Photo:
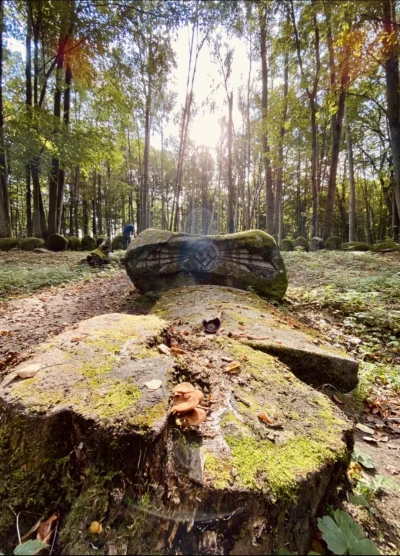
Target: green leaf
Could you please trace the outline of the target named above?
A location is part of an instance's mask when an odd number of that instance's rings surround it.
[[[353,460],[359,463],[365,468],[368,469],[375,469],[375,466],[370,456],[360,451],[356,448],[354,450],[353,456]]]
[[[362,495],[356,495],[350,494],[349,497],[349,502],[352,504],[364,507],[370,507],[370,505],[367,499]]]
[[[289,550],[284,547],[282,547],[278,549],[276,553],[279,556],[292,556],[292,554]]]
[[[362,556],[367,554],[370,555],[380,555],[381,553],[375,545],[370,539],[365,538],[358,541],[354,545],[349,548],[349,555],[354,556]]]
[[[377,475],[370,481],[369,488],[375,493],[381,490],[396,491],[400,489],[396,482],[389,477],[384,475]]]
[[[328,548],[335,554],[340,555],[345,554],[348,548],[346,540],[343,533],[331,517],[327,516],[323,518],[318,518],[318,527],[322,534],[322,537],[327,544]]]
[[[36,540],[30,540],[17,546],[14,551],[14,556],[33,556],[45,548],[47,548],[50,546],[48,544],[40,542],[41,541],[34,539]]]

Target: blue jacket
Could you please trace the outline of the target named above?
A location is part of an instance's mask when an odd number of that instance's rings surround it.
[[[123,235],[127,235],[127,236],[134,233],[134,226],[132,224],[128,224],[124,227],[123,234]]]

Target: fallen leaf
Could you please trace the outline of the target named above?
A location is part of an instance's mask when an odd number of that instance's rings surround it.
[[[273,425],[274,423],[274,421],[269,417],[268,416],[265,412],[262,412],[257,415],[257,416],[261,421],[270,425]]]
[[[177,355],[182,354],[187,354],[187,352],[182,349],[178,347],[171,347],[170,349],[170,353],[173,354]]]
[[[223,372],[227,373],[230,372],[239,372],[240,364],[241,363],[237,361],[233,361],[232,363],[228,365],[223,367]]]
[[[367,426],[360,423],[357,423],[356,428],[361,431],[369,435],[374,435],[375,431],[371,428]]]
[[[170,355],[170,348],[168,348],[165,344],[161,344],[157,346],[157,347],[160,353],[167,355]]]
[[[39,529],[38,527],[37,539],[42,542],[46,542],[50,539],[52,532],[52,523],[58,519],[58,514],[54,513],[50,518],[40,524]]]
[[[182,333],[183,335],[188,336],[190,334],[189,331],[185,330],[183,330]]]
[[[162,383],[162,381],[157,379],[153,379],[144,383],[147,388],[152,391],[157,390],[161,387]]]
[[[343,400],[341,400],[336,394],[332,394],[334,395],[332,396],[334,401],[340,404],[344,404]]]
[[[39,527],[41,523],[41,519],[39,519],[30,529],[22,538],[21,536],[21,543],[22,543],[30,537]]]
[[[89,528],[90,533],[95,534],[101,534],[103,529],[101,523],[96,521],[95,521],[93,522],[92,522]]]
[[[269,340],[270,338],[266,336],[256,336],[248,334],[247,333],[247,338],[250,340],[258,340],[260,341],[265,340]]]
[[[33,364],[22,368],[16,371],[16,375],[21,378],[30,378],[34,377],[41,368],[41,364]]]

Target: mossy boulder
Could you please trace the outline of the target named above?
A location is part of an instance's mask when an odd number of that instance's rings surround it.
[[[88,529],[92,521],[101,521],[106,535],[95,537],[103,552],[138,554],[273,554],[284,545],[292,553],[306,554],[317,514],[322,511],[330,491],[338,485],[345,473],[352,449],[352,426],[342,412],[324,395],[298,379],[283,361],[227,333],[235,317],[224,310],[231,293],[241,294],[233,302],[236,311],[244,311],[240,318],[265,318],[268,305],[252,294],[226,288],[203,286],[170,293],[149,316],[106,315],[81,322],[77,328],[65,332],[37,348],[31,358],[18,365],[0,386],[0,545],[8,551],[19,543],[15,531],[15,512],[21,512],[19,527],[25,531],[31,527],[32,517],[58,510],[63,516],[57,540],[58,554],[82,554],[90,552],[94,540]],[[185,428],[179,418],[168,411],[174,384],[188,380],[206,395],[207,420],[196,428]],[[183,321],[189,321],[190,308],[197,326],[176,324],[175,334],[184,353],[175,356],[160,354],[156,346],[169,340],[171,333],[170,323],[160,314],[175,316],[175,306],[182,301]],[[197,323],[213,309],[221,311],[226,332],[204,337]],[[237,374],[226,372],[226,359],[241,361]],[[258,418],[263,412],[272,422],[272,426]],[[191,326],[191,334],[181,334],[181,328]],[[22,371],[32,378],[19,379]],[[239,298],[246,308],[236,307]],[[153,391],[154,380],[160,385]],[[214,295],[203,297],[208,290]]]
[[[95,249],[96,249],[96,240],[89,235],[84,235],[82,239],[82,250],[85,251],[91,251]]]
[[[28,251],[32,251],[37,248],[41,248],[45,246],[45,242],[43,239],[34,237],[30,237],[22,240],[20,246],[22,250]]]
[[[337,250],[341,247],[342,242],[341,238],[337,236],[331,236],[325,240],[325,244],[324,245],[325,249],[330,250]]]
[[[68,239],[63,236],[59,234],[54,234],[49,237],[47,245],[48,249],[56,252],[63,251],[67,250],[68,246]]]
[[[375,244],[371,246],[371,250],[374,252],[395,251],[400,250],[400,245],[392,240],[386,240],[386,241],[378,243]]]
[[[111,246],[112,250],[112,251],[123,250],[124,250],[125,246],[124,243],[124,239],[122,235],[118,235],[113,238]]]
[[[125,259],[126,270],[134,285],[144,294],[159,296],[167,290],[185,285],[205,284],[224,285],[246,290],[251,289],[263,296],[280,300],[285,294],[287,287],[287,277],[284,262],[273,238],[263,231],[255,230],[233,234],[209,236],[201,236],[169,232],[164,230],[148,229],[138,235],[132,242],[128,248]]]
[[[20,241],[16,238],[0,238],[0,251],[8,251],[12,249],[19,249],[20,247]]]
[[[106,241],[107,238],[103,236],[101,236],[96,238],[96,246],[98,247],[105,241]]]
[[[322,238],[318,237],[314,237],[311,239],[310,246],[310,251],[316,251],[320,250],[324,248],[324,241]]]
[[[360,242],[348,242],[346,243],[342,243],[340,247],[341,252],[342,251],[358,251],[365,252],[370,250],[370,246],[368,244]]]
[[[82,247],[82,244],[81,239],[75,236],[72,236],[68,238],[68,249],[74,251],[80,251]]]
[[[309,243],[307,239],[301,236],[299,236],[294,242],[295,249],[298,250],[305,251],[309,251]]]
[[[283,239],[281,243],[281,250],[287,252],[294,251],[294,243],[292,240],[288,239]]]

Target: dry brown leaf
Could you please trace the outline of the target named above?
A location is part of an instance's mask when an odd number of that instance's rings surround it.
[[[248,334],[247,333],[247,338],[250,340],[258,340],[260,341],[265,340],[269,340],[270,338],[266,336],[256,336]]]
[[[170,353],[174,355],[178,355],[182,354],[183,355],[188,353],[184,350],[178,347],[171,347],[170,349]]]
[[[50,539],[52,532],[52,530],[53,522],[57,520],[59,515],[55,512],[52,516],[45,521],[40,524],[38,529],[37,538],[40,542],[46,542]]]
[[[183,335],[188,336],[190,334],[189,331],[185,330],[183,330],[182,333]]]
[[[223,367],[223,372],[226,373],[239,372],[240,364],[240,362],[236,361],[234,361],[228,365]]]
[[[21,538],[21,543],[22,543],[30,537],[39,527],[41,523],[41,519],[39,519],[36,523],[36,524],[32,526],[28,532],[23,536]]]
[[[257,416],[261,421],[267,424],[272,425],[274,424],[274,421],[269,417],[268,416],[265,412],[262,412],[257,415]]]
[[[334,393],[332,397],[333,399],[333,400],[339,404],[344,404],[344,402],[335,394]]]
[[[170,355],[170,348],[168,348],[165,344],[161,344],[157,346],[157,347],[160,353],[167,355]]]
[[[356,428],[361,431],[367,434],[368,435],[374,435],[374,429],[360,423],[357,423]]]

